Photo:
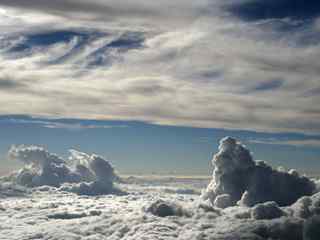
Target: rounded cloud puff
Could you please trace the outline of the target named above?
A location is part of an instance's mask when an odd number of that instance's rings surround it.
[[[252,218],[257,219],[271,219],[278,218],[284,215],[284,213],[278,206],[275,202],[268,202],[264,203],[258,204],[252,208],[251,214]]]
[[[281,206],[291,205],[300,197],[313,194],[315,190],[315,183],[306,177],[300,175],[295,171],[286,172],[273,169],[262,161],[254,161],[249,150],[235,139],[227,136],[220,141],[219,152],[215,154],[212,161],[214,166],[213,178],[204,194],[204,198],[209,198],[213,204],[219,200],[220,207],[224,207],[237,204],[247,206],[252,206],[258,203],[270,201],[274,201]],[[222,205],[220,195],[227,194],[229,199],[223,198],[228,202]],[[286,191],[284,189],[290,189]]]
[[[74,150],[70,150],[71,155],[67,162],[63,159],[41,147],[37,146],[29,146],[22,145],[18,146],[12,146],[8,153],[8,158],[22,161],[26,166],[18,172],[15,177],[15,180],[18,184],[29,187],[34,187],[46,185],[55,187],[59,187],[64,184],[68,183],[69,184],[60,188],[63,190],[88,195],[94,195],[107,194],[121,192],[113,187],[113,181],[117,179],[114,169],[110,163],[102,157],[95,154],[91,155]]]
[[[221,194],[216,197],[214,202],[214,206],[220,208],[226,208],[232,205],[231,198],[229,194]]]
[[[159,199],[146,208],[145,211],[150,213],[156,216],[162,217],[175,216],[189,216],[190,213],[189,213],[178,204],[174,202],[170,202]]]

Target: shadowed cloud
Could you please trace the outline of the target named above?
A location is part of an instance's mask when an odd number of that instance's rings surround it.
[[[280,79],[275,79],[273,80],[261,83],[254,88],[255,91],[266,91],[279,89],[283,84],[284,82],[284,80]]]
[[[20,90],[25,89],[28,87],[23,83],[22,83],[10,78],[11,77],[0,77],[0,91],[7,90]]]

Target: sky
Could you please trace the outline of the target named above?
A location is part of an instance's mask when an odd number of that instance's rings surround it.
[[[228,135],[236,137],[250,147],[256,159],[262,159],[276,165],[317,172],[320,166],[320,90],[319,69],[320,5],[319,1],[259,0],[198,0],[155,1],[141,0],[130,1],[120,0],[55,0],[0,0],[0,117],[0,166],[3,173],[15,168],[17,164],[6,159],[6,152],[11,144],[38,144],[47,146],[50,151],[66,154],[69,148],[79,148],[83,151],[94,152],[107,156],[120,171],[128,173],[150,173],[209,174],[212,154],[217,151],[218,141],[221,137]]]

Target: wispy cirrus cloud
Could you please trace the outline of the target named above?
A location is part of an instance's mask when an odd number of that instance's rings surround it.
[[[270,139],[257,139],[253,140],[249,140],[250,143],[259,144],[278,145],[282,145],[300,147],[316,147],[316,148],[320,147],[320,139],[296,139],[288,140]]]
[[[0,78],[14,81],[0,83],[1,105],[0,114],[21,114],[94,119],[138,120],[162,124],[215,128],[242,129],[269,132],[299,132],[320,135],[319,111],[318,106],[320,102],[319,94],[313,94],[320,86],[318,81],[320,48],[317,40],[320,35],[317,16],[313,11],[304,13],[311,18],[294,18],[285,14],[260,18],[239,18],[239,12],[229,10],[228,6],[245,6],[246,1],[236,4],[232,1],[181,1],[157,3],[141,0],[130,3],[123,1],[57,1],[1,1],[0,17],[5,24],[0,27],[3,32],[0,37]],[[268,4],[262,6],[266,9],[271,9]]]
[[[58,129],[76,130],[97,129],[103,129],[120,128],[124,128],[128,127],[127,125],[123,124],[108,124],[110,125],[104,124],[96,124],[88,123],[84,121],[74,119],[74,120],[51,119],[45,119],[33,118],[25,116],[2,116],[0,119],[0,123],[22,124],[30,124],[40,126],[45,128]]]

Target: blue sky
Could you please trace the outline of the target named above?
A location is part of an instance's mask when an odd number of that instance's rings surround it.
[[[68,150],[72,148],[90,153],[95,153],[103,155],[113,163],[118,171],[123,174],[151,174],[210,175],[212,170],[210,162],[213,154],[217,151],[218,141],[225,136],[232,136],[237,138],[250,148],[256,160],[266,160],[275,167],[280,165],[289,168],[296,168],[306,172],[313,172],[320,168],[320,163],[318,157],[320,153],[320,137],[311,139],[301,134],[271,134],[243,131],[167,126],[163,126],[133,121],[106,121],[88,120],[31,118],[27,116],[0,116],[1,138],[0,142],[2,158],[2,168],[9,170],[18,167],[20,163],[5,161],[5,154],[11,144],[28,144],[45,146],[50,151],[68,158]]]
[[[146,0],[93,0],[89,2],[84,0],[1,0],[0,5],[0,110],[1,153],[3,157],[9,145],[18,143],[47,145],[50,151],[66,154],[68,148],[74,147],[108,156],[124,172],[178,171],[188,173],[207,173],[212,153],[216,151],[218,139],[226,135],[236,136],[251,148],[257,158],[290,167],[317,170],[320,136],[320,60],[320,5],[317,1],[261,0],[163,0],[159,2]],[[14,164],[4,160],[1,169],[11,168]]]

